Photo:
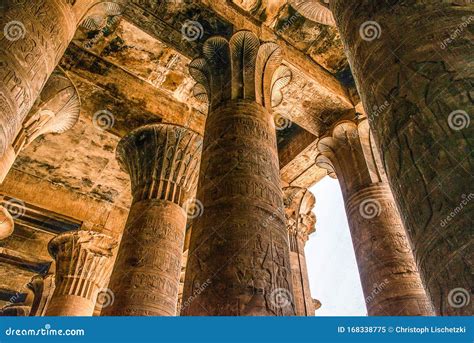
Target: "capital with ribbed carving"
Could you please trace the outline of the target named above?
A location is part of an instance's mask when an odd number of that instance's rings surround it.
[[[287,187],[283,189],[284,196],[285,214],[288,224],[288,229],[290,240],[290,250],[294,251],[292,246],[293,239],[297,238],[304,242],[306,242],[310,234],[315,233],[316,215],[312,212],[315,204],[315,197],[308,189],[299,187]]]
[[[250,31],[239,31],[229,40],[219,36],[209,38],[204,44],[202,57],[194,59],[189,66],[191,76],[198,82],[194,89],[194,95],[200,100],[208,100],[211,109],[215,108],[224,102],[231,100],[252,100],[269,109],[279,105],[283,100],[282,90],[291,80],[292,74],[290,69],[282,64],[282,55],[279,46],[274,43],[261,43],[258,37]]]
[[[45,275],[34,275],[31,279],[27,286],[33,293],[34,297],[33,302],[31,308],[30,316],[44,316],[47,307],[52,296],[54,292],[55,286],[55,274],[47,274]]]
[[[316,165],[327,170],[329,175],[333,177],[337,177],[343,181],[343,184],[352,189],[363,186],[384,181],[384,173],[378,160],[378,154],[374,149],[372,137],[369,130],[368,122],[365,118],[359,121],[352,121],[346,120],[336,123],[328,133],[318,141],[318,149],[319,153],[316,159]]]
[[[24,121],[12,144],[7,147],[5,153],[0,159],[0,183],[4,180],[19,153],[37,138],[43,135],[53,133],[62,133],[72,128],[78,120],[80,112],[80,101],[77,89],[67,75],[61,68],[57,67],[52,74],[46,83],[40,95]]]
[[[306,18],[312,21],[325,25],[336,26],[335,20],[332,12],[329,7],[330,0],[290,0],[289,4],[302,15]]]
[[[58,66],[52,74],[46,83],[40,95],[29,114],[23,122],[22,127],[13,144],[16,153],[27,146],[39,136],[50,133],[62,133],[72,128],[78,122],[80,111],[80,101],[78,92],[74,84],[63,70]]]
[[[116,240],[104,234],[91,231],[84,231],[80,230],[63,233],[52,239],[48,245],[49,254],[56,260],[56,272],[55,279],[56,287],[48,309],[45,315],[92,315],[98,293],[104,286],[111,272],[113,251],[117,244]]]
[[[385,179],[383,168],[368,127],[368,122],[365,118],[359,121],[343,121],[336,123],[329,133],[318,142],[319,154],[316,161],[319,166],[327,169],[332,173],[336,173],[340,183],[352,238],[362,286],[367,302],[368,315],[430,315],[429,304],[419,277],[402,222],[389,187]],[[384,285],[383,292],[374,293],[374,285]]]
[[[131,132],[120,141],[117,148],[117,158],[122,168],[129,173],[131,180],[131,185],[134,202],[149,199],[158,199],[172,202],[181,206],[194,194],[197,183],[202,145],[202,137],[186,128],[169,124],[154,124],[141,127]]]

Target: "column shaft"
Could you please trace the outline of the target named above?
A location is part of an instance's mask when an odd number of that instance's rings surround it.
[[[110,308],[104,309],[104,315],[151,316],[171,316],[176,315],[176,306],[178,298],[178,290],[181,265],[182,249],[184,241],[184,230],[186,223],[186,212],[179,206],[171,202],[158,200],[140,201],[132,205],[111,281],[109,286],[115,294],[115,302]]]
[[[317,160],[320,166],[328,168],[337,175],[341,186],[363,289],[369,315],[433,315],[431,304],[427,299],[406,235],[405,231],[382,169],[372,146],[367,120],[357,123],[346,121],[335,124],[331,136],[322,138],[318,143],[318,149],[321,153]]]
[[[61,68],[57,67],[47,81],[33,107],[24,120],[19,131],[14,140],[7,148],[3,156],[0,156],[0,183],[2,183],[13,165],[18,154],[37,138],[42,135],[50,133],[62,133],[72,128],[78,120],[80,111],[80,102],[77,90],[72,82],[66,74]]]
[[[470,1],[454,1],[388,2],[368,0],[332,0],[331,5],[365,109],[367,113],[397,204],[401,211],[422,277],[438,315],[469,315],[473,313],[472,288],[474,277],[472,261],[472,214],[474,210],[474,194],[468,190],[474,181],[472,148],[474,134],[471,119],[474,107],[472,100],[472,50],[474,9]]]
[[[314,316],[315,310],[313,304],[313,300],[311,296],[306,260],[304,250],[305,242],[297,238],[295,240],[296,250],[291,249],[292,244],[291,243],[292,239],[290,236],[290,261],[292,273],[292,277],[294,297],[296,312],[296,316]]]
[[[309,237],[315,230],[316,216],[312,213],[315,203],[315,197],[308,189],[297,187],[285,187],[283,190],[284,196],[285,214],[287,222],[287,227],[289,239],[290,262],[292,273],[292,280],[296,313],[299,316],[314,316],[315,310],[311,294],[304,247]]]
[[[79,23],[90,9],[101,1],[97,0],[66,1],[61,0],[5,0],[2,5],[2,16],[0,20],[0,157],[6,153],[13,141],[26,117],[73,37]],[[0,167],[0,173],[4,173],[4,163],[9,161],[2,161]],[[11,150],[5,159],[12,159]]]
[[[122,166],[131,175],[133,200],[109,286],[115,297],[114,303],[102,311],[102,315],[165,316],[176,315],[183,248],[187,218],[185,209],[196,187],[202,141],[198,135],[182,127],[164,124],[145,126],[133,131],[122,139],[117,149],[117,157]]]
[[[279,187],[279,175],[273,118],[265,108],[255,102],[237,101],[224,104],[208,118],[202,160],[202,171],[197,198],[204,201],[204,212],[193,227],[183,300],[194,298],[181,312],[185,315],[271,315],[292,314],[293,309],[280,306],[273,298],[280,292],[291,292],[290,267],[288,257],[288,243],[283,208],[282,192]]]
[[[387,184],[381,183],[370,185],[345,197],[346,210],[354,248],[367,308],[369,315],[432,315],[432,307],[426,297],[406,234],[389,188]]]
[[[0,30],[4,34],[0,36],[0,94],[0,156],[4,154],[7,147],[13,140],[21,125],[51,73],[58,63],[74,34],[77,22],[71,5],[62,0],[47,0],[29,1],[8,0],[3,5],[5,9],[0,22]]]
[[[247,31],[239,31],[228,41],[221,37],[213,37],[204,42],[203,57],[192,60],[189,71],[198,83],[194,92],[209,99],[209,113],[206,123],[201,168],[197,198],[205,205],[202,214],[196,221],[191,234],[189,254],[183,294],[182,315],[294,315],[294,310],[286,224],[283,209],[283,199],[280,182],[275,129],[271,109],[282,101],[281,88],[291,80],[290,68],[281,66],[281,54],[277,45],[272,43],[261,44],[257,36]]]

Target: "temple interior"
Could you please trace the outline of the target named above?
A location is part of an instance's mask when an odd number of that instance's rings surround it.
[[[310,291],[304,245],[318,225],[313,209],[317,200],[309,189],[327,176],[339,180],[368,315],[472,315],[474,178],[472,113],[474,6],[468,1],[424,1],[318,0],[3,0],[0,9],[0,314],[7,316],[313,316],[321,304]]]

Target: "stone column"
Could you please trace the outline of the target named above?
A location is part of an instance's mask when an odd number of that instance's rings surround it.
[[[28,284],[28,288],[32,290],[34,297],[31,308],[30,316],[44,316],[54,292],[55,286],[55,278],[54,274],[48,274],[46,275],[37,275],[33,276],[31,280]]]
[[[297,187],[287,187],[283,189],[285,209],[290,248],[290,262],[292,273],[294,299],[297,316],[315,316],[315,310],[311,294],[305,255],[304,248],[310,234],[315,231],[316,217],[312,211],[315,203],[315,197],[308,189]]]
[[[372,147],[371,138],[366,120],[359,124],[349,121],[338,122],[329,136],[323,138],[317,143],[320,154],[317,159],[318,165],[326,168],[337,175],[342,189],[347,215],[363,290],[369,315],[433,315],[431,304],[427,298],[407,239],[405,231],[384,174]]]
[[[34,140],[42,135],[50,133],[62,133],[72,128],[78,120],[80,112],[80,102],[77,90],[72,82],[62,69],[58,67],[49,78],[35,104],[25,119],[19,132],[11,145],[8,146],[3,156],[0,157],[0,183],[2,183],[19,153],[29,145]]]
[[[0,19],[0,156],[3,156],[17,134],[25,118],[73,37],[77,27],[94,5],[106,9],[112,5],[100,4],[100,0],[2,0],[2,15]]]
[[[194,194],[197,181],[202,143],[200,136],[182,127],[166,124],[146,125],[133,131],[121,140],[117,149],[117,157],[123,168],[130,174],[133,200],[109,286],[115,296],[114,303],[102,311],[102,315],[165,316],[172,316],[176,314],[181,264],[187,216],[185,209]]]
[[[0,206],[0,240],[6,239],[7,238],[13,233],[14,227],[14,222],[13,218],[7,209],[1,205]],[[0,195],[0,201],[4,197]]]
[[[182,315],[294,315],[294,311],[287,234],[279,172],[275,128],[270,108],[282,101],[281,88],[291,80],[291,71],[286,67],[281,66],[281,55],[278,46],[272,43],[261,44],[255,35],[247,31],[239,31],[228,41],[221,37],[213,37],[204,42],[203,57],[193,60],[190,65],[190,73],[198,82],[194,93],[200,97],[210,99],[209,113],[207,118],[197,199],[204,207],[200,217],[196,218],[191,235],[189,254],[184,286]]]
[[[52,239],[48,246],[49,252],[56,262],[55,289],[45,313],[46,316],[92,316],[98,293],[104,287],[111,270],[112,251],[116,244],[115,240],[103,234],[90,231],[70,231],[59,235]]]
[[[382,153],[382,160],[398,206],[402,213],[422,277],[438,314],[445,315],[473,315],[474,301],[468,301],[473,296],[474,272],[472,261],[472,214],[474,210],[474,195],[472,191],[474,161],[472,151],[474,127],[470,122],[474,108],[472,100],[472,52],[474,9],[470,1],[426,1],[414,2],[404,1],[392,2],[368,0],[331,0],[331,5],[363,103],[370,120],[377,146]]]

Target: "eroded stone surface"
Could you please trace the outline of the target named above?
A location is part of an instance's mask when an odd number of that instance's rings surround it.
[[[290,259],[296,315],[301,316],[314,316],[315,310],[309,284],[308,274],[304,249],[305,244],[309,237],[315,230],[316,217],[312,211],[315,203],[314,195],[307,189],[296,187],[288,187],[283,188],[285,209],[290,249]]]
[[[75,231],[61,234],[52,239],[48,246],[50,254],[56,259],[55,288],[45,313],[46,316],[91,316],[93,312],[98,293],[103,289],[111,271],[113,251],[116,245],[116,241],[106,235],[90,231]]]
[[[329,137],[322,138],[318,143],[318,148],[322,155],[317,160],[322,167],[326,167],[333,176],[337,176],[340,182],[363,290],[369,315],[432,315],[433,311],[420,278],[408,240],[382,167],[377,163],[371,140],[366,118],[362,123],[357,124],[348,120],[337,124]]]
[[[115,296],[114,304],[104,309],[101,315],[166,316],[171,316],[176,314],[186,222],[186,212],[191,205],[198,177],[202,140],[197,134],[178,126],[162,124],[144,126],[132,132],[120,142],[117,152],[117,157],[122,166],[130,175],[133,200],[109,286]]]
[[[472,197],[465,189],[470,182],[468,153],[459,157],[468,148],[471,126],[456,130],[470,114],[469,97],[465,89],[470,77],[465,66],[472,11],[463,1],[442,4],[446,16],[427,22],[438,14],[430,2],[415,5],[405,1],[413,11],[407,11],[399,4],[389,10],[382,5],[365,1],[355,4],[333,1],[339,28],[321,24],[323,20],[298,6],[296,2],[313,4],[320,14],[325,1],[311,0],[153,1],[104,1],[13,1],[5,1],[0,30],[0,59],[3,97],[0,101],[1,143],[7,148],[26,137],[20,128],[43,122],[41,116],[31,121],[27,114],[34,115],[37,111],[28,109],[52,79],[47,77],[59,62],[81,97],[81,110],[79,122],[66,133],[40,136],[17,156],[7,149],[2,159],[11,170],[0,187],[1,194],[28,204],[33,210],[15,220],[15,232],[0,242],[0,287],[2,302],[20,309],[29,291],[27,284],[33,276],[44,277],[53,273],[55,266],[46,249],[47,242],[59,232],[45,224],[54,222],[87,228],[120,238],[132,200],[129,177],[120,168],[114,157],[117,143],[135,129],[149,124],[168,123],[180,125],[203,135],[208,108],[202,88],[196,88],[187,67],[201,51],[208,38],[217,35],[230,39],[233,33],[243,29],[250,31],[262,42],[275,41],[283,53],[282,82],[291,73],[291,83],[279,82],[274,96],[265,96],[274,107],[281,186],[308,188],[326,175],[327,168],[334,177],[337,170],[329,158],[319,154],[318,143],[321,137],[331,136],[335,123],[345,119],[353,121],[363,112],[340,38],[342,34],[373,128],[377,141],[384,150],[382,159],[416,245],[418,262],[424,273],[440,314],[460,314],[472,312],[470,306],[454,307],[451,301],[461,299],[451,292],[460,290],[471,296],[464,257],[464,229],[470,227],[468,212]],[[281,266],[284,258],[260,263],[264,248],[285,257],[283,241],[267,245],[267,237],[259,236],[251,245],[255,254],[237,261],[240,286],[247,283],[254,291],[243,294],[243,305],[217,309],[223,313],[242,314],[257,313],[286,314],[289,307],[271,305],[269,283],[280,287],[279,297],[288,295]],[[375,197],[388,217],[396,217],[393,199],[389,201],[387,188],[371,184],[348,199],[352,227],[360,231],[369,224],[358,215],[357,204],[368,197]],[[142,304],[126,311],[138,314],[173,313],[175,281],[168,283],[146,276],[133,279],[134,284],[172,285],[158,291],[145,289],[148,302],[165,299],[151,310]],[[234,145],[228,145],[221,160],[267,177],[269,160],[264,153],[255,157],[233,151]],[[364,241],[356,246],[358,256],[371,260],[368,252],[395,247],[396,252],[406,257],[406,243],[396,232],[371,245]],[[372,313],[385,311],[387,302],[378,294],[392,288],[379,281],[368,296]],[[399,285],[400,297],[406,296],[405,277],[414,270],[411,263],[388,268],[402,276],[390,286]],[[262,198],[241,211],[258,213],[250,217],[254,223],[275,212],[260,207],[268,193],[262,194]],[[361,23],[373,20],[380,25],[381,35],[371,40],[361,40]],[[251,126],[239,119],[243,133],[242,150],[261,146],[247,137]],[[157,252],[155,262],[169,275],[174,259]],[[151,218],[174,211],[155,203],[157,210],[132,209],[130,214],[142,211]],[[206,198],[242,191],[229,182]],[[362,279],[380,278],[382,271],[370,272],[372,266],[364,260]],[[339,171],[339,179],[351,187],[367,180],[355,174],[343,180]],[[183,225],[180,212],[166,220],[180,232]],[[193,294],[213,286],[204,279],[194,282]],[[237,96],[251,93],[247,81],[242,88],[229,84]],[[437,222],[450,233],[447,237],[434,234]],[[254,263],[262,269],[254,275],[244,267]],[[192,296],[182,303],[183,313],[195,301]],[[130,229],[148,231],[148,223],[138,221],[137,227]],[[268,115],[243,103],[241,110]],[[272,188],[279,189],[277,177],[270,172]],[[372,158],[366,158],[360,169],[375,163]],[[411,210],[421,202],[422,216]],[[369,167],[370,180],[380,176]],[[450,193],[442,192],[438,186],[447,184]],[[428,34],[419,42],[419,28]],[[458,120],[447,122],[452,111]],[[199,273],[208,273],[202,265],[198,264]],[[282,220],[277,220],[278,228],[287,226]],[[19,36],[9,40],[5,33]],[[35,224],[36,215],[45,220]],[[387,219],[381,215],[382,228]],[[460,207],[462,212],[451,218]],[[401,25],[405,34],[399,35]]]
[[[182,315],[236,315],[258,316],[295,314],[292,286],[288,239],[285,222],[277,156],[275,126],[270,112],[280,88],[273,85],[274,76],[287,77],[281,64],[280,48],[274,43],[261,44],[257,36],[248,31],[239,31],[228,41],[220,37],[213,37],[204,43],[203,56],[196,59],[190,64],[190,71],[209,100],[209,113],[206,123],[201,168],[197,198],[203,205],[202,214],[193,225],[190,241],[189,256],[183,294]]]
[[[368,0],[335,0],[331,3],[365,109],[369,118],[388,178],[408,232],[422,277],[438,314],[449,315],[473,314],[474,302],[465,302],[463,306],[453,306],[453,292],[461,291],[461,296],[472,298],[473,271],[472,258],[472,213],[474,209],[473,194],[469,187],[474,181],[472,170],[473,160],[472,150],[474,126],[469,124],[473,109],[472,94],[472,62],[471,53],[473,6],[465,1],[424,1],[376,2]],[[462,213],[453,217],[451,213],[461,207]],[[403,36],[399,33],[403,25]]]

